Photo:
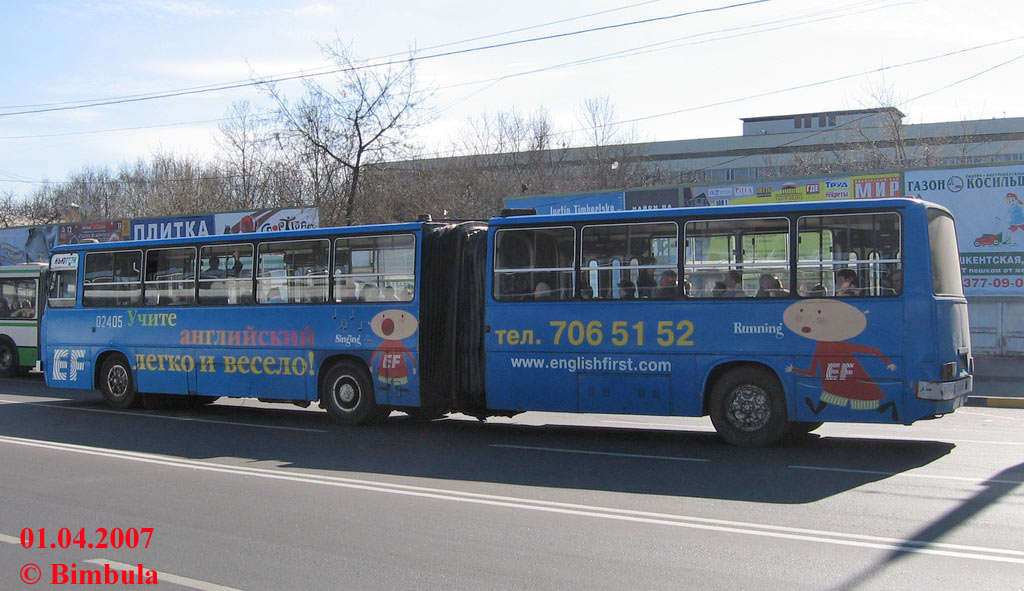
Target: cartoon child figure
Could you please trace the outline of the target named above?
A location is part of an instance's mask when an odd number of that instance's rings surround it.
[[[383,341],[375,351],[370,361],[371,366],[376,363],[377,376],[383,390],[390,390],[393,385],[397,391],[409,391],[403,387],[408,384],[409,369],[406,363],[407,358],[414,374],[416,370],[416,362],[414,357],[401,340],[412,336],[418,330],[418,320],[406,311],[394,309],[380,311],[370,322],[370,329]]]
[[[783,313],[783,323],[794,333],[817,342],[812,357],[811,367],[805,370],[794,369],[792,365],[787,366],[786,371],[808,376],[815,376],[821,373],[822,392],[817,403],[810,398],[804,398],[812,412],[817,415],[829,404],[859,410],[877,410],[880,414],[891,409],[893,421],[898,420],[898,411],[893,401],[879,402],[886,396],[856,358],[855,354],[874,355],[886,363],[888,370],[895,371],[897,367],[876,348],[845,342],[861,334],[866,327],[867,321],[866,315],[853,306],[839,300],[819,299],[809,299],[793,303]]]
[[[1009,229],[1012,233],[1018,230],[1024,230],[1024,202],[1014,193],[1008,193],[1004,198],[1009,206],[1009,210],[1010,222]]]

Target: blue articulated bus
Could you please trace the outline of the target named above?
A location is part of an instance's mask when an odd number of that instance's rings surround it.
[[[457,411],[481,418],[533,410],[677,416],[709,416],[723,439],[742,446],[768,445],[788,434],[807,433],[827,421],[907,424],[947,414],[964,403],[972,385],[969,334],[952,216],[941,207],[910,198],[537,216],[511,211],[485,222],[431,222],[309,230],[268,234],[60,247],[54,250],[43,335],[47,382],[53,386],[99,388],[113,406],[128,407],[170,394],[204,401],[216,396],[246,396],[305,405],[317,401],[341,424],[377,421],[395,409],[426,419]]]

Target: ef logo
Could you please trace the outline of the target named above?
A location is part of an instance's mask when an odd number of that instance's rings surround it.
[[[54,352],[52,368],[52,379],[59,381],[69,380],[73,381],[77,380],[78,372],[85,369],[85,365],[81,360],[85,355],[85,351],[77,349],[55,349]]]

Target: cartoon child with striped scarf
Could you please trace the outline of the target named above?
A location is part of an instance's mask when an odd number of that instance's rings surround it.
[[[893,421],[898,420],[898,412],[894,401],[882,402],[885,395],[857,359],[856,355],[872,355],[882,360],[890,371],[896,371],[896,366],[876,348],[845,342],[861,334],[866,327],[867,321],[866,315],[853,306],[839,300],[817,299],[808,299],[791,304],[783,313],[783,322],[793,333],[817,342],[812,357],[811,367],[807,369],[796,369],[790,364],[785,370],[807,376],[821,376],[822,392],[817,402],[808,397],[804,400],[816,416],[829,405],[848,407],[854,410],[874,410],[881,413],[891,410]]]

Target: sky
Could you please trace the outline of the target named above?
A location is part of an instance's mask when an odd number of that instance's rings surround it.
[[[614,108],[618,134],[641,142],[741,135],[741,118],[897,105],[908,124],[1024,116],[1024,4],[1016,0],[531,0],[488,2],[461,0],[393,0],[389,2],[158,0],[0,0],[2,75],[0,86],[0,192],[26,196],[45,183],[59,183],[87,168],[112,170],[165,153],[213,160],[218,152],[218,130],[233,104],[246,100],[258,109],[270,109],[272,101],[258,85],[124,103],[123,98],[317,71],[330,65],[322,46],[342,43],[363,60],[377,61],[414,52],[419,84],[432,92],[428,107],[432,122],[419,128],[415,139],[425,154],[447,153],[471,119],[514,110],[527,115],[544,108],[558,132],[580,130],[583,101],[606,98]],[[300,82],[287,82],[279,88],[291,100],[302,96]],[[117,104],[94,105],[110,98]],[[330,77],[316,78],[330,87]]]

